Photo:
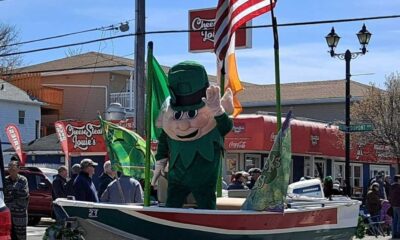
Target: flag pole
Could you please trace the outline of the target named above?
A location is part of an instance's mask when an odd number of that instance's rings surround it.
[[[151,118],[152,106],[151,101],[152,103],[152,81],[151,74],[152,68],[148,66],[151,64],[153,53],[153,43],[151,40],[148,44],[147,65],[147,73],[146,96],[147,94],[146,101],[146,116],[145,120],[146,128],[146,153],[145,160],[146,158],[145,165],[145,178],[144,201],[144,206],[150,206],[150,172],[151,140],[151,124],[152,120]]]
[[[223,59],[220,73],[220,90],[221,98],[224,94],[225,84],[225,59]],[[222,175],[223,177],[222,170],[222,161],[220,164],[218,177],[217,182],[217,187],[216,185],[217,191],[217,197],[222,197]],[[218,61],[218,57],[217,56],[217,61]],[[217,62],[217,67],[218,65],[218,63]]]
[[[274,15],[274,5],[272,5],[276,3],[276,0],[270,0],[271,12],[271,16],[273,32],[274,42],[274,51],[275,71],[275,77],[276,97],[276,104],[277,124],[277,131],[278,133],[281,128],[281,124],[282,126],[281,119],[281,105],[280,84],[280,75],[279,54],[279,42],[277,25],[277,21],[275,16]]]

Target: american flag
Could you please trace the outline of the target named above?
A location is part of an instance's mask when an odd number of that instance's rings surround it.
[[[217,56],[220,61],[224,60],[233,34],[234,34],[237,29],[247,22],[256,17],[271,10],[271,1],[272,3],[272,7],[274,7],[276,0],[219,0],[217,10],[215,21],[215,30],[214,50]]]

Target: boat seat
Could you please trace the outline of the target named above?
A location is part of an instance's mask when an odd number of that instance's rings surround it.
[[[241,207],[246,199],[247,198],[235,198],[223,197],[219,197],[221,198],[217,198],[217,209],[220,210],[240,210],[241,208]]]
[[[244,202],[248,193],[248,190],[229,190],[228,193],[229,197],[222,197],[217,199],[216,205],[218,210],[240,210],[240,209]],[[165,177],[161,176],[158,181],[158,186],[157,190],[158,200],[161,205],[165,204],[167,197],[168,180]],[[197,208],[196,201],[191,193],[187,198],[183,208]]]

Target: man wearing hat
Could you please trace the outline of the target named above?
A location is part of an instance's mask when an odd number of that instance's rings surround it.
[[[75,199],[80,201],[99,202],[98,196],[97,195],[97,191],[92,180],[92,176],[93,176],[95,172],[95,168],[98,164],[92,160],[88,158],[86,158],[81,161],[80,166],[81,170],[79,174],[76,178],[73,185],[74,189],[74,193]]]
[[[251,177],[250,183],[248,184],[247,185],[249,189],[252,189],[254,186],[258,178],[260,177],[261,173],[261,169],[257,168],[251,168],[249,171],[249,173]]]
[[[195,62],[185,61],[172,67],[168,74],[168,80],[171,98],[169,104],[158,117],[158,124],[163,130],[159,138],[158,148],[156,156],[157,162],[152,182],[153,186],[168,162],[168,189],[166,207],[182,207],[187,194],[192,193],[199,209],[216,209],[216,187],[223,151],[223,137],[232,129],[233,123],[224,110],[232,107],[228,104],[224,109],[223,103],[232,103],[232,93],[229,88],[221,100],[219,87],[210,86],[206,72],[203,66]]]

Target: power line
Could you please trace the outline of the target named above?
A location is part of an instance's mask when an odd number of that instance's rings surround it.
[[[137,34],[132,33],[131,34],[127,34],[109,37],[105,38],[101,38],[87,41],[69,44],[60,45],[51,47],[36,49],[24,51],[17,52],[4,54],[1,54],[0,57],[5,57],[10,56],[23,54],[50,50],[68,47],[80,45],[83,45],[98,42],[108,40],[126,37],[130,37],[135,35]]]
[[[300,22],[290,23],[278,24],[278,27],[298,26],[305,25],[309,25],[324,24],[333,23],[348,22],[361,21],[376,20],[385,19],[400,18],[400,15],[390,15],[388,16],[381,16],[358,18],[343,19],[329,20],[318,21]],[[0,57],[3,57],[23,54],[56,49],[74,46],[87,44],[114,39],[129,37],[136,36],[136,33],[132,33],[128,34],[120,35],[104,38],[96,39],[88,41],[62,45],[44,48],[36,49],[5,54],[1,54]],[[208,29],[196,30],[170,30],[150,31],[143,33],[139,34],[160,34],[181,33],[198,32],[206,30],[213,30],[213,27]],[[241,28],[269,28],[273,25],[257,25],[255,26],[246,26]]]
[[[85,30],[69,33],[58,35],[42,38],[38,39],[15,43],[3,46],[2,45],[3,48],[20,45],[36,42],[54,39],[60,38],[68,36],[80,34],[95,31],[101,31],[116,30],[119,28],[114,25],[116,24],[112,24],[112,25],[95,28]],[[125,22],[129,22],[133,20],[134,19],[130,19]]]

